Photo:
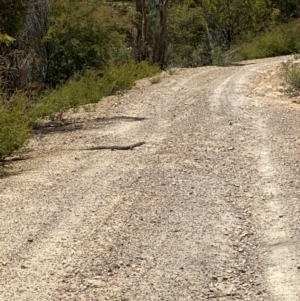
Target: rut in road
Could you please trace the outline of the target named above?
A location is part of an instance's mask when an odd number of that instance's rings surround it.
[[[122,96],[111,97],[99,103],[95,112],[89,114],[90,122],[84,113],[72,116],[85,120],[85,126],[70,133],[49,133],[32,141],[31,160],[14,163],[15,174],[0,181],[0,300],[114,300],[118,301],[161,300],[234,300],[265,301],[300,300],[299,277],[300,270],[299,241],[299,166],[297,154],[299,154],[298,107],[282,101],[285,96],[276,94],[277,77],[274,71],[285,57],[247,62],[243,65],[223,68],[211,67],[178,70],[176,74],[165,77],[158,85],[141,85]],[[147,141],[140,147],[123,152],[69,150],[84,148],[95,145],[128,145],[133,141]],[[104,116],[111,122],[98,122]],[[110,116],[126,116],[110,120]]]

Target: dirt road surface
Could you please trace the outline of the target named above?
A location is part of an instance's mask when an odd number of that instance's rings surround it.
[[[166,73],[160,83],[152,85],[146,80],[140,81],[132,91],[100,101],[92,112],[79,112],[71,115],[76,124],[39,129],[30,145],[29,160],[13,163],[10,176],[0,180],[0,301],[106,300],[123,301],[182,301],[195,300],[300,301],[300,156],[299,107],[278,90],[281,81],[277,71],[284,57],[245,62],[236,66],[176,70],[172,75]],[[131,150],[102,150],[88,151],[80,149],[100,145],[127,145],[141,141],[147,143]]]

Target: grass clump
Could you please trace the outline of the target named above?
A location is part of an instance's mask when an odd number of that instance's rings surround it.
[[[291,59],[286,62],[282,63],[281,71],[281,75],[285,81],[289,86],[289,89],[292,94],[296,94],[298,95],[300,91],[300,63],[296,61],[294,60],[296,59]]]
[[[91,69],[86,71],[84,75],[75,77],[69,80],[66,84],[55,90],[51,91],[43,96],[32,113],[34,118],[38,118],[48,116],[52,119],[61,117],[63,112],[71,108],[75,108],[81,105],[98,102],[102,98],[106,96],[111,95],[117,92],[131,88],[134,84],[136,80],[157,74],[160,70],[158,66],[150,65],[146,62],[142,62],[138,64],[132,63],[119,66],[111,66],[103,72]]]
[[[238,50],[232,59],[235,61],[239,61],[243,60],[260,58],[277,56],[290,54],[298,52],[300,49],[300,21],[295,21],[290,23],[286,24],[277,25],[269,31],[253,39],[251,42],[238,45]]]
[[[156,84],[160,82],[161,81],[161,77],[159,76],[155,76],[151,78],[150,81],[151,84]]]

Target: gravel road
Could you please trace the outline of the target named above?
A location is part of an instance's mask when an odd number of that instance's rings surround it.
[[[299,106],[278,90],[281,81],[278,76],[279,64],[288,57],[268,58],[228,67],[210,67],[174,70],[174,74],[165,73],[159,83],[151,85],[148,79],[140,81],[135,88],[122,95],[108,97],[89,110],[68,114],[74,123],[58,127],[41,127],[31,142],[28,160],[12,163],[11,175],[0,180],[0,301],[7,301],[108,300],[119,301],[182,301],[195,300],[300,301],[300,176],[300,159]],[[102,150],[88,151],[80,149],[101,145],[130,145],[141,141],[147,143],[131,150]]]

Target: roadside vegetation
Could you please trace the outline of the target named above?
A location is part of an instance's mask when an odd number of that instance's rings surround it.
[[[291,54],[299,52],[300,48],[300,21],[296,20],[288,23],[282,24],[277,25],[272,27],[267,31],[259,35],[249,42],[243,43],[237,46],[237,50],[233,58],[234,61],[238,61],[252,59],[270,57]]]
[[[150,82],[154,84],[160,81],[159,73],[161,69],[171,70],[172,67],[194,67],[208,65],[227,65],[233,61],[294,53],[298,52],[300,48],[299,26],[300,0],[255,0],[247,1],[233,0],[229,1],[219,0],[148,0],[121,1],[89,0],[18,0],[12,1],[0,0],[0,162],[25,146],[30,136],[31,128],[37,119],[47,117],[52,119],[61,118],[66,110],[87,104],[97,102],[103,97],[132,87],[137,79],[151,77]],[[285,65],[285,79],[295,85],[295,65]]]
[[[286,62],[282,63],[281,71],[281,75],[282,77],[285,81],[287,85],[287,87],[285,90],[289,95],[294,96],[299,96],[300,94],[300,68],[299,55],[295,55],[293,59],[291,59]]]
[[[98,102],[103,97],[131,88],[138,79],[152,76],[161,71],[157,65],[149,65],[149,62],[144,61],[143,62],[137,63],[132,62],[121,66],[114,65],[107,68],[104,73],[95,69],[88,69],[80,76],[74,76],[63,85],[55,89],[48,91],[39,97],[39,99],[35,107],[32,111],[30,115],[35,119],[48,116],[52,119],[54,119],[69,109],[73,108],[77,108],[82,105]]]

